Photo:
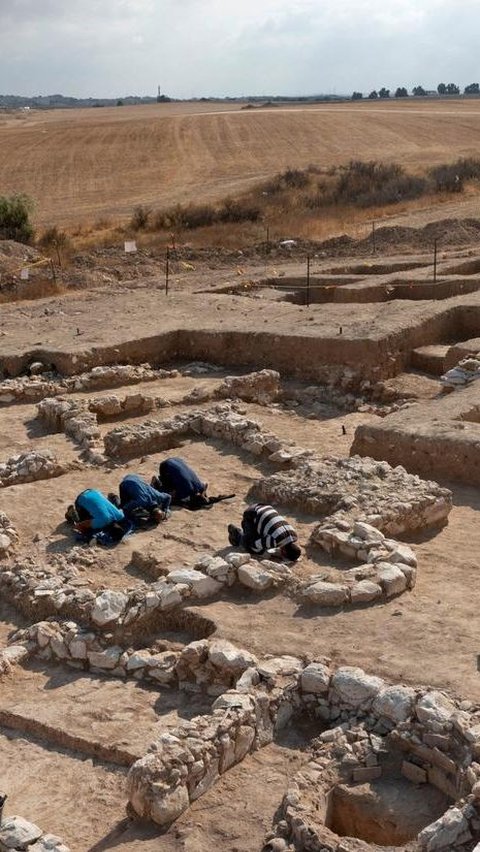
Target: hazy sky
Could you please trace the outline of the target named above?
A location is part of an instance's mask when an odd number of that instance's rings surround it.
[[[350,93],[355,89],[366,92],[384,85],[392,89],[399,85],[435,88],[438,82],[455,82],[462,86],[479,80],[480,0],[281,0],[0,0],[0,93],[32,95],[61,92],[66,95],[115,97],[127,94],[155,94],[158,83],[166,94],[182,98],[214,95]]]

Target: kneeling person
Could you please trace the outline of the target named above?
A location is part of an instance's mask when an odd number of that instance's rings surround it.
[[[208,505],[208,498],[206,497],[207,483],[203,483],[196,474],[182,458],[172,457],[161,462],[159,468],[159,480],[155,476],[152,481],[152,485],[169,493],[174,505],[196,508],[204,503]]]
[[[119,486],[120,500],[121,507],[127,518],[135,523],[152,521],[156,524],[168,518],[171,501],[171,495],[158,490],[144,481],[141,477],[135,474],[129,474],[123,478]]]
[[[290,561],[296,561],[301,554],[301,550],[297,543],[298,537],[294,528],[270,505],[257,503],[249,506],[243,514],[241,530],[232,524],[228,525],[228,535],[231,546],[243,546],[249,553],[259,555],[271,550],[276,551],[284,558]]]
[[[127,528],[124,512],[109,501],[107,497],[97,490],[93,489],[87,489],[78,495],[75,501],[75,509],[79,520],[74,525],[77,531],[87,536],[91,533],[93,535],[101,532],[106,534],[114,541],[119,541],[125,535]]]

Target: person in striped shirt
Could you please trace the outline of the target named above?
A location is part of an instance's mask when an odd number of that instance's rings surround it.
[[[290,561],[296,561],[301,554],[301,550],[297,543],[298,536],[294,528],[270,505],[258,503],[248,506],[243,515],[241,529],[232,524],[228,524],[228,535],[230,544],[235,547],[242,546],[250,553],[258,555],[271,550],[278,552],[282,557]]]

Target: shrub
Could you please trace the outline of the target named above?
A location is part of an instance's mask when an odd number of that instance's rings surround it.
[[[16,194],[9,197],[5,196],[0,196],[0,238],[5,239],[9,239],[24,243],[30,243],[34,234],[33,226],[30,220],[30,216],[33,209],[33,202],[28,196],[21,194]]]
[[[368,162],[352,161],[340,176],[336,187],[332,194],[332,200],[336,203],[351,204],[362,207],[374,206],[393,203],[418,197],[424,193],[426,188],[426,180],[406,174],[403,168],[396,164],[384,164],[373,161]]]
[[[435,190],[455,193],[463,191],[464,181],[475,179],[480,179],[480,160],[473,158],[461,158],[456,163],[439,165],[433,168],[429,171],[429,175],[434,185]]]
[[[235,223],[248,221],[255,222],[260,218],[260,209],[255,205],[246,201],[227,199],[222,208],[220,208],[217,214],[217,221],[224,223]]]
[[[151,213],[151,209],[145,207],[141,205],[137,205],[134,209],[132,217],[130,221],[130,226],[134,231],[143,230],[147,227]]]

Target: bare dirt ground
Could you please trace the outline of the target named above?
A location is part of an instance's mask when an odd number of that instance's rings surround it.
[[[114,108],[23,113],[19,116],[0,116],[0,181],[4,192],[24,191],[34,199],[38,224],[76,222],[88,218],[130,214],[135,204],[147,204],[162,208],[177,203],[217,200],[244,190],[255,183],[289,167],[304,168],[312,163],[324,166],[343,164],[352,159],[395,161],[414,168],[477,154],[480,107],[477,101],[431,101],[420,104],[414,99],[400,103],[319,105],[242,111],[239,107],[193,103]]]

